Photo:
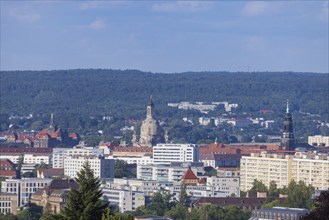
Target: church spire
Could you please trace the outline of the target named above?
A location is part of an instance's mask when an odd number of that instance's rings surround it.
[[[50,123],[48,129],[49,132],[55,132],[56,129],[54,121],[54,113],[51,113]]]
[[[289,113],[289,99],[287,99],[287,102],[286,113]]]

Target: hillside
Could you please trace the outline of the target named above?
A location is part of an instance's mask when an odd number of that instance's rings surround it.
[[[75,69],[77,70],[35,71],[1,71],[1,114],[15,113],[23,115],[30,113],[49,113],[85,116],[96,115],[112,115],[127,118],[143,118],[145,114],[145,107],[151,94],[156,104],[157,114],[161,117],[169,117],[176,111],[167,107],[167,102],[194,101],[226,101],[239,103],[240,107],[239,111],[253,112],[262,109],[270,109],[283,113],[285,106],[286,99],[290,99],[292,111],[298,111],[309,112],[313,114],[319,114],[323,117],[328,117],[328,88],[329,82],[328,74],[283,72],[279,73],[265,72],[247,73],[213,72],[192,72],[169,74],[157,74],[131,70]]]

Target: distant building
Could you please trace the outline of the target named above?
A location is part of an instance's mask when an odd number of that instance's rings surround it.
[[[160,131],[160,126],[158,122],[154,119],[154,104],[151,97],[149,105],[147,107],[147,112],[146,119],[142,122],[139,143],[140,146],[153,146],[157,144],[158,143],[163,143],[165,139],[161,136]]]
[[[68,194],[71,188],[78,190],[79,186],[77,182],[76,182],[72,179],[53,179],[48,185],[44,187],[39,189],[32,195],[31,199],[31,203],[33,203],[44,208],[46,208],[49,203],[50,207],[50,208],[53,213],[59,213],[62,208],[66,205]]]
[[[197,176],[194,173],[191,168],[188,168],[188,169],[181,178],[181,184],[184,184],[186,186],[195,186],[197,185],[199,180]]]
[[[69,176],[71,178],[75,178],[77,177],[77,173],[81,170],[84,163],[88,161],[92,170],[93,170],[95,177],[100,178],[114,178],[114,159],[107,159],[103,157],[89,156],[68,156],[64,158],[64,174],[65,176]]]
[[[135,211],[137,208],[145,205],[145,198],[143,192],[138,191],[130,189],[128,187],[121,189],[109,188],[105,186],[106,187],[102,187],[103,197],[104,200],[110,203],[110,206],[119,208],[120,212]]]
[[[0,159],[0,177],[5,177],[12,178],[16,177],[16,167],[14,163],[8,159]]]
[[[232,126],[241,128],[243,127],[247,127],[253,125],[253,121],[249,119],[232,118],[234,119],[229,119],[226,121],[227,123],[232,125]]]
[[[329,136],[326,136],[317,135],[313,136],[308,136],[308,144],[312,146],[319,146],[323,147],[325,146],[329,147]]]
[[[173,163],[170,165],[153,165],[155,164],[147,165],[137,165],[137,179],[148,180],[165,181],[180,182],[182,177],[189,168],[190,167],[194,173],[203,172],[203,164],[201,163]]]
[[[4,214],[5,216],[7,213],[11,213],[15,215],[17,214],[17,197],[18,199],[17,194],[13,194],[9,193],[0,192],[0,213]]]
[[[312,185],[315,189],[322,190],[329,190],[329,158],[328,154],[324,154],[309,152],[304,153],[300,152],[292,153],[273,153],[251,154],[251,156],[243,156],[241,159],[240,175],[241,185],[241,190],[248,191],[252,186],[253,181],[256,179],[263,182],[267,187],[271,181],[275,181],[278,187],[281,188],[288,185],[291,180],[295,180],[296,182],[303,181],[308,185]]]
[[[284,120],[284,126],[281,138],[281,148],[285,150],[294,150],[294,141],[293,124],[292,117],[289,111],[289,104],[287,100],[287,105],[286,112]]]
[[[72,148],[53,148],[53,168],[64,168],[64,158],[70,156],[96,156],[96,157],[100,156],[104,156],[104,149],[95,148],[77,145],[78,146],[76,146]]]
[[[157,145],[153,147],[153,158],[154,164],[169,164],[172,162],[197,162],[199,158],[199,151],[197,146],[193,144],[157,144]]]
[[[39,189],[42,188],[47,185],[53,180],[51,179],[27,178],[24,178],[22,179],[7,179],[4,181],[2,181],[1,188],[1,192],[7,193],[14,194],[17,196],[17,207],[20,207],[25,205],[28,204],[29,200],[34,193]]]
[[[274,207],[272,208],[263,208],[258,210],[254,210],[253,209],[251,218],[248,220],[253,220],[280,219],[298,220],[302,219],[302,215],[303,216],[309,212],[310,211],[306,209],[294,208],[278,207]]]

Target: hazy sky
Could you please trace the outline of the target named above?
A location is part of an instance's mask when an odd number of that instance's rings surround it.
[[[254,71],[284,71],[329,72],[328,17],[328,1],[139,1],[1,1],[1,70],[27,70],[91,68],[134,69],[156,72],[211,71]]]

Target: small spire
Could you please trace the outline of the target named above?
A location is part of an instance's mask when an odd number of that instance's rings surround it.
[[[151,94],[150,97],[150,105],[153,105],[153,101],[152,98],[153,98]]]
[[[287,102],[286,113],[289,113],[289,99],[287,99]]]

